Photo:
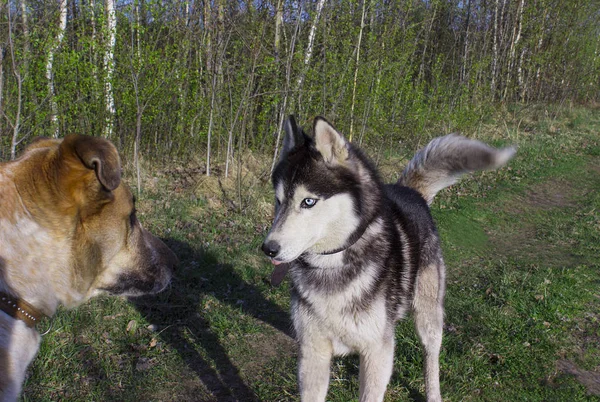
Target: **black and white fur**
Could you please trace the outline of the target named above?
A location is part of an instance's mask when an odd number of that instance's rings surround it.
[[[358,352],[360,356],[360,401],[382,401],[393,369],[395,323],[412,310],[419,337],[424,348],[425,362],[424,374],[427,401],[441,401],[439,378],[439,354],[442,340],[445,269],[438,235],[428,207],[437,192],[455,181],[461,173],[477,170],[498,168],[508,161],[516,151],[512,148],[497,150],[477,141],[454,135],[436,138],[411,160],[397,183],[384,185],[373,165],[362,152],[351,144],[324,119],[318,116],[314,122],[314,137],[306,136],[290,115],[285,128],[286,134],[281,156],[272,178],[276,196],[275,220],[262,249],[270,257],[277,270],[289,269],[292,285],[292,317],[300,349],[298,376],[302,401],[324,401],[327,394],[331,356]]]

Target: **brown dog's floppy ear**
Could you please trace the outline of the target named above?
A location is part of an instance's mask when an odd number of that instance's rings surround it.
[[[116,148],[111,142],[105,139],[97,137],[78,135],[69,135],[62,141],[61,148],[62,151],[69,151],[75,154],[86,168],[94,170],[97,178],[100,183],[106,190],[111,191],[115,189],[119,186],[121,179],[121,165],[119,156]]]

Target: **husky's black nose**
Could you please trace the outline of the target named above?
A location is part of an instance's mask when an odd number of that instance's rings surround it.
[[[280,250],[280,246],[276,241],[272,241],[272,240],[267,242],[263,243],[261,248],[264,253],[268,256],[271,257],[275,257],[278,253]]]

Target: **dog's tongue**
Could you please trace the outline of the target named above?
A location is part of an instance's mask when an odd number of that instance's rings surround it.
[[[271,276],[271,282],[272,286],[279,286],[282,281],[289,270],[291,264],[287,263],[283,263],[275,260],[270,260],[275,266]]]

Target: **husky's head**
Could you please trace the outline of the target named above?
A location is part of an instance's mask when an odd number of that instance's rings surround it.
[[[328,121],[321,117],[315,119],[313,127],[314,137],[309,137],[297,125],[292,115],[285,123],[285,136],[280,159],[273,173],[272,180],[275,191],[275,218],[271,229],[261,248],[274,264],[293,261],[304,253],[330,253],[343,248],[352,243],[354,237],[362,232],[363,222],[369,222],[377,209],[378,190],[376,173],[369,163]]]

